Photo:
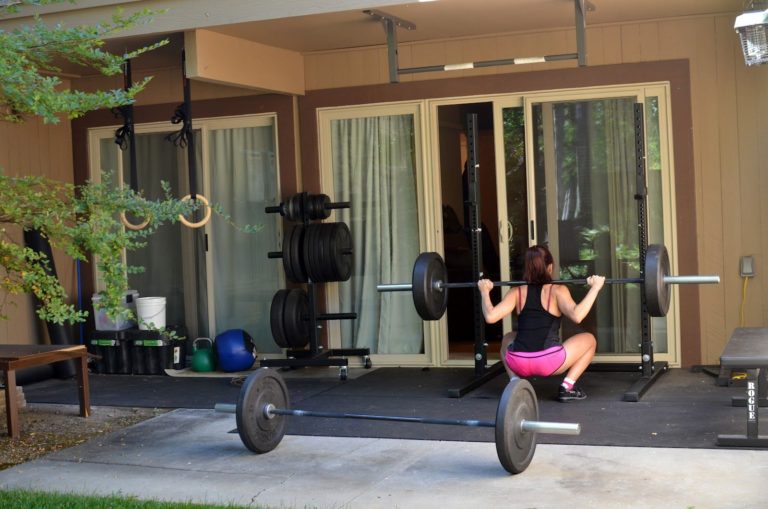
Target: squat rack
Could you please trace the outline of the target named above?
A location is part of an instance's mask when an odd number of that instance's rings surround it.
[[[650,334],[650,317],[644,292],[641,292],[641,328],[640,363],[607,363],[591,364],[588,371],[640,372],[640,376],[623,395],[623,401],[638,402],[642,396],[659,377],[668,370],[668,363],[664,361],[654,361],[653,343]],[[470,211],[471,247],[473,276],[476,281],[481,277],[482,246],[480,239],[479,166],[477,152],[477,114],[469,114],[467,120],[469,193],[467,205]],[[644,108],[642,103],[635,103],[634,108],[634,129],[636,164],[635,168],[636,190],[634,197],[637,203],[638,217],[638,243],[640,267],[645,267],[645,261],[648,245],[646,165],[644,131]],[[486,383],[505,370],[501,360],[490,366],[487,365],[487,346],[484,330],[484,320],[478,292],[474,294],[474,377],[461,387],[448,390],[448,397],[459,398],[478,387]]]

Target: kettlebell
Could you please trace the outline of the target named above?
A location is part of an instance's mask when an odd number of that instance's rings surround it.
[[[201,337],[193,340],[193,353],[191,363],[191,370],[198,372],[210,372],[215,370],[215,363],[213,345],[213,341],[209,338],[205,337]],[[208,346],[204,347],[198,347],[198,342],[202,341],[208,341]]]

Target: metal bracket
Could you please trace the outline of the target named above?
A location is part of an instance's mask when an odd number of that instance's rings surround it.
[[[579,66],[587,66],[586,37],[586,12],[594,10],[594,6],[588,0],[585,7],[585,0],[574,0],[575,10],[576,43],[577,49],[576,53],[559,54],[536,57],[527,57],[462,63],[404,68],[399,68],[396,29],[400,27],[409,30],[416,30],[416,24],[374,9],[365,10],[362,12],[381,21],[385,31],[387,41],[389,78],[390,83],[398,83],[400,74],[410,74],[462,70],[477,68],[507,65],[517,65],[567,60],[577,60]]]

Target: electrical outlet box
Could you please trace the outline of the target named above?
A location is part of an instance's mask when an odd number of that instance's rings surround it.
[[[740,277],[754,277],[754,260],[753,256],[742,256],[740,259]]]

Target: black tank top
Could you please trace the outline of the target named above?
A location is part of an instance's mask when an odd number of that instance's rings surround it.
[[[518,317],[518,329],[516,337],[510,348],[514,351],[536,352],[560,344],[559,333],[561,317],[553,315],[543,308],[541,301],[542,285],[528,285],[526,301]]]

